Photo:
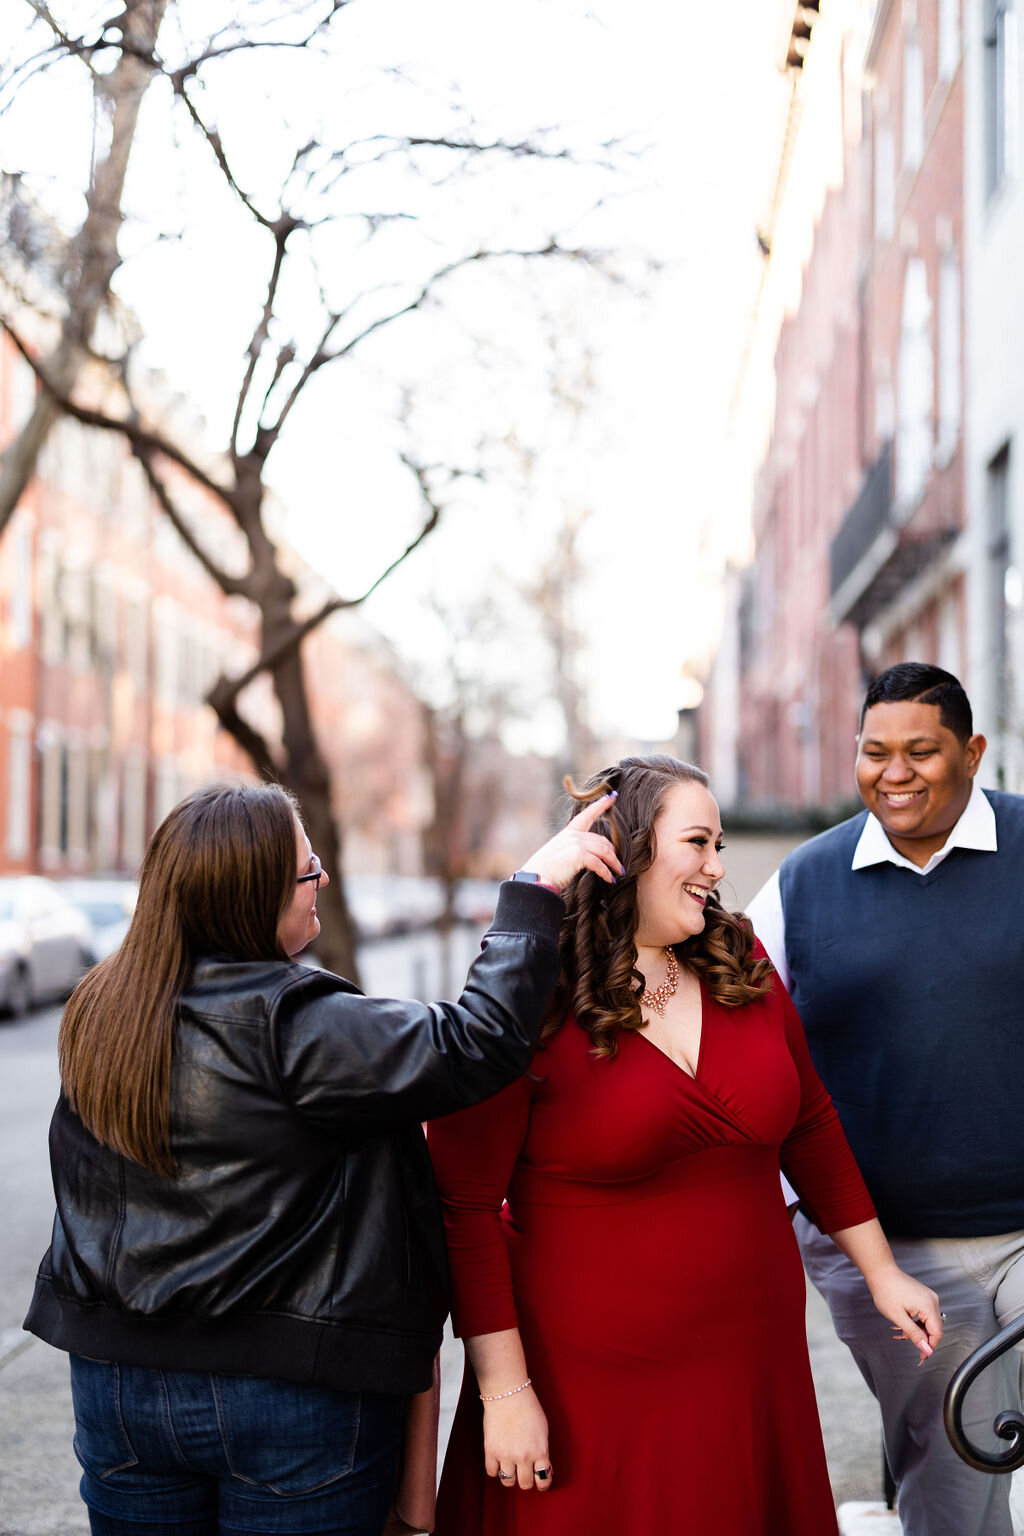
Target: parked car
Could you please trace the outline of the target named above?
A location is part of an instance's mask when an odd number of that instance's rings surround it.
[[[454,901],[454,909],[457,920],[476,925],[485,925],[489,923],[495,911],[499,892],[499,882],[477,878],[467,878],[460,881],[456,889]]]
[[[437,922],[443,909],[443,894],[439,880],[428,877],[403,876],[388,874],[345,874],[345,888],[360,940],[365,941],[414,932],[431,926]]]
[[[33,1004],[67,995],[92,962],[92,932],[88,918],[65,897],[55,883],[38,876],[15,876],[0,878],[0,1008],[14,1016],[22,1015]]]
[[[383,938],[394,932],[394,912],[383,885],[383,878],[370,875],[345,875],[345,890],[359,939],[365,941]]]
[[[105,958],[118,948],[126,933],[136,904],[138,886],[136,881],[127,879],[97,879],[64,880],[60,886],[61,893],[84,913],[91,925],[90,964]]]

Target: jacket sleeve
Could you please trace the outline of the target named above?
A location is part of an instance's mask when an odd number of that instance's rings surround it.
[[[801,1100],[798,1118],[780,1150],[781,1169],[800,1197],[803,1208],[823,1233],[838,1231],[874,1218],[875,1210],[831,1100],[812,1063],[798,1012],[778,978],[773,985],[782,1005],[788,1047],[800,1078]]]
[[[286,1097],[305,1118],[336,1134],[437,1118],[491,1096],[527,1069],[558,974],[557,942],[563,907],[557,894],[535,885],[504,883],[495,916],[457,1002],[434,1002],[366,997],[328,973],[307,971],[283,990],[270,1011],[270,1045],[274,1068]]]
[[[441,1198],[452,1279],[452,1318],[457,1337],[473,1337],[519,1326],[502,1211],[514,1168],[528,1135],[534,1084],[524,1075],[488,1103],[431,1123],[426,1135]]]

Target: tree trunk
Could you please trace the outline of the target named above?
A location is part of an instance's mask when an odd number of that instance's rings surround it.
[[[101,86],[111,105],[111,136],[106,155],[96,166],[88,195],[86,218],[69,252],[67,306],[58,343],[45,364],[45,372],[62,394],[70,394],[86,357],[99,314],[109,298],[112,277],[120,262],[117,240],[123,216],[121,208],[125,177],[142,100],[155,71],[137,52],[122,52],[117,64]],[[36,469],[38,458],[60,410],[49,391],[39,391],[30,418],[3,456],[0,468],[0,534],[5,528]],[[126,8],[125,37],[140,54],[152,54],[168,0],[150,0]]]
[[[326,968],[360,985],[355,925],[348,905],[343,876],[343,837],[331,807],[329,773],[316,741],[310,713],[300,652],[296,652],[292,658],[274,671],[274,689],[283,713],[285,757],[280,780],[298,798],[311,842],[329,876],[330,884],[321,885],[316,902],[323,929],[314,949]]]

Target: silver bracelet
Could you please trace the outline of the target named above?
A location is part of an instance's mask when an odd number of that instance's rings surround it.
[[[478,1394],[481,1401],[486,1403],[495,1401],[510,1397],[519,1393],[531,1386],[531,1379],[527,1378],[522,1384],[511,1390],[503,1393],[490,1395]]]

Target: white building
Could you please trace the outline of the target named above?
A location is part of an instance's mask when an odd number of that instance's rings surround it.
[[[1019,45],[1020,0],[965,0],[963,17],[965,54],[965,271],[966,473],[968,585],[968,648],[966,685],[974,705],[977,726],[989,736],[990,746],[983,766],[986,782],[1024,790],[1024,361],[1024,187],[1021,180],[1023,142],[1020,103],[1024,94],[1024,52]]]

